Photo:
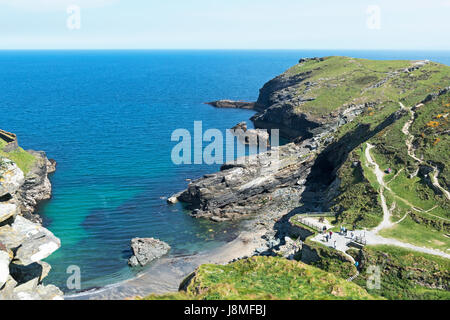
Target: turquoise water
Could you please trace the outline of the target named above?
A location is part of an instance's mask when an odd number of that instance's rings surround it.
[[[168,242],[173,248],[171,255],[185,255],[214,248],[232,238],[236,226],[229,224],[217,224],[191,218],[180,205],[168,206],[164,198],[185,188],[187,178],[195,178],[218,170],[218,165],[191,165],[177,166],[171,162],[171,150],[176,143],[169,140],[174,129],[183,128],[193,131],[193,121],[203,121],[204,130],[214,127],[223,131],[252,116],[252,111],[215,109],[202,103],[223,98],[253,101],[257,98],[259,88],[266,82],[297,62],[300,57],[343,54],[358,57],[384,59],[428,59],[450,64],[450,52],[440,52],[280,51],[68,51],[0,52],[0,128],[18,133],[20,145],[28,149],[45,150],[50,158],[56,159],[58,163],[57,171],[51,178],[54,190],[52,199],[38,208],[45,225],[62,240],[62,248],[46,260],[54,267],[47,281],[56,284],[66,291],[67,267],[77,265],[81,268],[82,290],[117,282],[134,276],[139,270],[127,267],[130,239],[134,237],[156,237]]]

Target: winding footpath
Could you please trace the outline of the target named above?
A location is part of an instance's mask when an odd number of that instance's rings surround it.
[[[352,237],[345,236],[335,233],[330,241],[326,241],[323,234],[319,234],[312,238],[312,241],[318,242],[324,245],[342,252],[351,262],[355,262],[353,258],[345,252],[350,249],[349,245],[356,237],[365,239],[367,245],[390,245],[400,247],[418,252],[434,255],[450,259],[450,254],[434,249],[418,246],[391,238],[386,238],[379,235],[380,231],[385,229],[392,228],[396,223],[391,222],[392,211],[395,207],[394,203],[391,209],[388,208],[384,194],[384,190],[388,190],[397,198],[407,203],[410,203],[402,198],[397,196],[386,184],[383,179],[384,173],[369,152],[375,147],[367,142],[367,147],[365,151],[365,157],[368,163],[368,167],[372,169],[380,186],[379,191],[381,200],[381,204],[383,212],[383,219],[379,226],[371,230],[356,230],[352,232],[351,231]],[[414,208],[411,204],[410,207],[416,211],[425,212],[422,209]],[[353,276],[347,280],[352,282],[358,275]],[[402,221],[407,217],[405,216],[399,221],[397,223]]]
[[[402,131],[407,137],[405,141],[408,149],[408,155],[421,165],[423,162],[423,160],[418,158],[415,154],[414,145],[413,147],[414,136],[409,131],[411,127],[414,122],[416,114],[414,110],[423,106],[423,104],[419,104],[413,108],[407,109],[400,101],[400,105],[402,109],[409,110],[411,117],[407,122],[402,129]],[[440,173],[439,169],[435,166],[430,165],[433,169],[433,175],[430,175],[430,178],[433,185],[443,193],[447,200],[450,200],[450,192],[441,186],[439,182],[438,177]],[[414,176],[418,174],[418,168],[417,170]]]
[[[450,259],[450,255],[438,250],[418,246],[403,242],[395,239],[382,237],[378,235],[381,230],[390,228],[395,225],[395,224],[390,221],[391,216],[391,212],[388,208],[383,194],[383,190],[386,189],[390,191],[395,195],[390,188],[386,186],[383,179],[384,173],[380,170],[379,165],[371,158],[370,150],[374,147],[367,142],[367,146],[365,156],[369,164],[374,167],[374,173],[377,177],[377,180],[380,185],[380,194],[383,212],[383,220],[379,226],[369,231],[364,231],[364,234],[361,234],[361,231],[356,231],[355,234],[362,236],[367,240],[367,244],[374,245],[392,245],[420,252],[444,257]],[[399,197],[398,197],[400,200],[405,200]]]
[[[350,249],[349,244],[357,238],[364,239],[367,245],[388,245],[400,247],[414,251],[450,259],[450,254],[434,249],[418,246],[395,239],[391,238],[386,238],[379,235],[380,231],[391,228],[405,219],[408,215],[408,213],[396,223],[391,222],[392,212],[395,208],[396,203],[394,201],[390,210],[388,207],[384,193],[386,189],[393,195],[395,199],[402,201],[415,211],[431,215],[443,220],[449,221],[448,219],[428,213],[437,207],[426,211],[416,207],[407,200],[399,196],[387,185],[394,180],[403,169],[398,172],[389,182],[385,183],[383,178],[385,174],[369,152],[375,147],[367,142],[364,155],[367,161],[366,166],[373,171],[380,187],[379,190],[383,215],[383,220],[378,226],[371,230],[356,230],[351,233],[351,237],[335,233],[332,238],[327,241],[323,234],[319,234],[312,238],[312,241],[318,242],[326,246],[342,252],[353,264],[355,260],[345,252]],[[408,150],[408,155],[415,160],[418,164],[422,164],[423,160],[418,158],[415,153],[413,142],[415,137],[410,133],[410,129],[415,119],[416,115],[415,110],[424,104],[420,104],[413,108],[406,108],[400,101],[400,105],[403,110],[408,110],[410,114],[410,118],[403,127],[402,131],[406,138],[405,142]],[[429,164],[434,170],[430,176],[432,184],[443,193],[448,200],[450,200],[450,193],[440,185],[438,179],[439,173],[439,169],[435,166]],[[359,276],[359,272],[353,276],[346,280],[352,281]],[[419,169],[411,176],[417,176]]]
[[[380,168],[378,164],[374,161],[369,151],[375,147],[367,142],[367,147],[365,151],[365,156],[369,164],[374,167],[374,173],[380,186],[379,195],[380,193],[381,202],[383,213],[383,219],[381,223],[375,229],[371,230],[376,234],[381,230],[389,228],[393,226],[393,224],[391,221],[391,210],[388,209],[385,197],[384,196],[384,189],[392,191],[385,183],[383,179],[384,173]]]

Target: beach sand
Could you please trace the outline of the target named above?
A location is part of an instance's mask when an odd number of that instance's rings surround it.
[[[120,300],[132,298],[139,296],[143,297],[153,293],[160,294],[172,292],[177,292],[180,284],[183,280],[199,266],[203,264],[226,264],[235,259],[252,256],[257,248],[263,246],[266,241],[261,238],[266,233],[267,229],[263,228],[259,228],[252,231],[243,231],[233,240],[210,252],[190,256],[176,257],[166,257],[158,260],[147,270],[143,272],[135,278],[102,288],[73,295],[63,297],[67,300]]]

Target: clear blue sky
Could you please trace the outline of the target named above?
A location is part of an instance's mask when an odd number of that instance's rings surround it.
[[[0,49],[147,49],[161,48],[166,49],[381,49],[450,50],[450,0],[370,0],[197,0],[0,0]],[[77,4],[81,10],[81,29],[71,30],[66,25],[69,15],[66,11],[70,4]],[[368,5],[377,5],[380,10],[380,29],[369,27]]]

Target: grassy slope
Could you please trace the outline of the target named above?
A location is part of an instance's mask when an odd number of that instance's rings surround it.
[[[311,300],[370,299],[376,299],[377,296],[369,295],[366,290],[352,283],[316,268],[302,263],[281,258],[259,257],[255,257],[222,266],[218,265],[203,265],[197,270],[186,291],[167,295],[152,295],[146,298],[147,300],[172,299],[232,300],[239,299],[247,299],[256,300],[260,299]]]
[[[394,200],[397,204],[394,213],[394,220],[400,220],[411,208],[411,204],[426,211],[432,209],[428,214],[420,213],[429,220],[435,220],[435,226],[442,224],[443,220],[439,220],[438,217],[450,219],[450,210],[449,203],[443,195],[436,194],[425,182],[423,177],[408,178],[408,176],[417,170],[417,164],[408,154],[405,142],[406,136],[400,131],[410,116],[408,112],[405,115],[391,125],[376,134],[369,142],[377,146],[372,152],[375,159],[382,169],[389,167],[393,169],[392,173],[385,176],[385,180],[394,193],[386,192],[385,195],[390,205]],[[378,204],[374,199],[374,193],[379,187],[374,174],[364,166],[364,150],[366,141],[361,141],[360,145],[351,152],[347,160],[338,171],[338,176],[341,180],[340,194],[335,200],[335,208],[344,210],[340,218],[344,222],[352,224],[356,221],[358,226],[373,227],[381,218]],[[448,134],[449,126],[447,119],[443,116],[450,111],[448,107],[449,95],[447,94],[435,101],[428,103],[417,111],[418,116],[410,130],[416,137],[414,144],[419,146],[416,154],[423,157],[425,161],[431,161],[440,165],[443,169],[440,175],[440,182],[443,186],[447,186],[449,167],[447,157],[450,146]],[[362,125],[369,125],[371,130],[389,115],[399,109],[398,104],[391,103],[384,106],[379,106],[368,110],[354,121],[338,129],[335,140],[337,140]],[[363,173],[351,164],[357,160],[362,163]],[[439,126],[435,128],[426,125],[432,121],[439,121]]]
[[[393,213],[394,221],[399,221],[403,217],[408,216],[393,228],[381,231],[381,235],[394,238],[421,246],[438,249],[445,252],[450,246],[450,240],[445,234],[449,232],[448,223],[446,219],[450,219],[450,203],[444,196],[434,192],[421,175],[413,178],[407,177],[417,170],[417,164],[407,153],[407,148],[404,141],[405,137],[401,130],[405,122],[409,119],[409,114],[389,128],[382,134],[372,140],[376,147],[374,154],[376,161],[383,167],[393,167],[393,173],[384,177],[392,191],[385,193],[389,207],[395,201],[396,207]],[[427,162],[439,163],[444,168],[441,173],[441,185],[446,186],[449,164],[447,159],[450,148],[450,138],[442,133],[449,130],[449,124],[444,117],[436,118],[445,113],[450,94],[445,94],[435,101],[427,103],[417,111],[417,117],[410,131],[416,138],[414,144],[418,146],[416,154]],[[440,125],[435,128],[426,125],[431,121],[439,121]],[[410,205],[424,210],[429,212],[418,212],[412,209]],[[439,138],[438,143],[434,142]]]
[[[384,178],[393,192],[384,191],[389,208],[396,201],[396,207],[393,213],[393,222],[404,218],[396,227],[380,232],[384,236],[394,238],[421,246],[438,249],[446,252],[450,246],[450,239],[446,236],[448,228],[440,217],[449,219],[450,211],[449,202],[441,195],[437,194],[423,181],[423,177],[408,178],[409,174],[417,171],[417,164],[408,154],[405,142],[406,137],[401,131],[404,125],[410,118],[410,113],[406,114],[391,125],[377,133],[367,141],[363,141],[349,153],[348,158],[336,173],[341,180],[339,196],[334,199],[334,209],[339,212],[338,221],[352,227],[374,227],[381,221],[382,215],[377,191],[380,187],[373,172],[366,168],[364,155],[365,143],[369,142],[377,147],[372,150],[372,155],[381,168],[392,168],[393,172]],[[387,117],[400,109],[399,102],[409,107],[417,104],[429,94],[450,85],[447,66],[443,73],[440,65],[432,64],[426,69],[419,70],[390,81],[396,86],[405,88],[405,93],[388,102],[382,103],[368,109],[352,122],[340,127],[336,133],[334,140],[338,141],[361,126],[367,126],[371,132]],[[446,94],[418,109],[415,121],[410,131],[416,138],[413,145],[417,146],[416,154],[426,162],[431,161],[439,166],[442,170],[439,178],[440,184],[448,189],[450,179],[449,175],[448,150],[450,150],[448,114],[450,110],[450,96]],[[383,277],[385,286],[380,294],[390,299],[450,299],[449,291],[419,285],[420,281],[413,281],[386,269],[387,275]],[[447,270],[446,277],[448,283],[449,261],[393,247],[378,247],[370,249],[378,255],[380,260],[388,261],[408,269],[420,265],[430,281],[436,275],[434,262],[440,266],[441,270]],[[339,265],[340,261],[323,261],[317,266],[326,270],[328,264]],[[413,212],[409,203],[425,210],[434,209],[428,213]],[[367,275],[363,275],[357,283],[363,285]],[[429,126],[431,120],[439,124]],[[411,84],[407,77],[416,79]],[[398,198],[405,198],[408,204]],[[318,65],[313,60],[310,65]],[[354,166],[359,161],[362,166]]]
[[[411,251],[400,248],[388,246],[371,246],[363,248],[362,260],[363,264],[361,274],[354,282],[365,287],[367,281],[370,276],[366,271],[369,266],[380,266],[381,274],[380,280],[381,288],[379,289],[367,290],[371,293],[381,295],[389,299],[397,300],[408,299],[450,299],[450,291],[448,291],[450,283],[450,261],[447,259]]]
[[[448,164],[448,153],[450,149],[450,137],[449,133],[450,127],[450,92],[441,96],[437,99],[428,103],[416,111],[417,117],[411,129],[411,133],[416,137],[414,143],[417,147],[416,154],[419,158],[423,157],[424,161],[431,160],[436,163],[443,165],[443,169],[440,175],[440,183],[450,189],[450,166],[444,164]]]
[[[325,58],[323,62],[313,60],[294,66],[285,72],[285,76],[294,76],[300,74],[308,75],[307,79],[298,85],[297,94],[305,98],[314,100],[306,102],[297,107],[296,111],[300,113],[307,113],[314,116],[320,116],[327,115],[345,105],[352,104],[359,104],[370,102],[385,103],[395,101],[402,101],[407,105],[412,104],[424,98],[429,92],[438,90],[444,84],[450,82],[450,68],[444,65],[432,62],[417,70],[407,73],[401,71],[414,65],[412,61],[401,60],[387,61],[380,61],[334,56]],[[383,83],[379,86],[370,88],[374,85]]]
[[[6,144],[1,138],[0,140],[0,157],[4,157],[9,159],[16,163],[17,165],[24,173],[26,175],[32,167],[35,161],[35,157],[30,154],[21,148],[20,147],[17,149],[9,153],[3,152],[3,148]]]

